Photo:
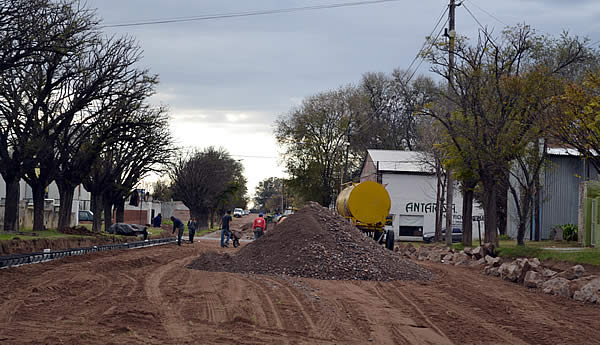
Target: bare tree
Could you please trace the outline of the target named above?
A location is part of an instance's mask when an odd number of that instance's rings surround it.
[[[55,110],[47,102],[57,96],[56,90],[71,72],[70,67],[77,58],[79,50],[93,35],[91,30],[96,23],[93,14],[88,10],[72,6],[75,2],[65,2],[57,4],[53,2],[35,0],[30,2],[20,1],[12,1],[2,4],[0,23],[8,28],[0,37],[4,43],[0,49],[1,60],[0,67],[0,161],[0,171],[7,185],[7,196],[5,210],[5,230],[15,230],[18,208],[18,184],[21,177],[32,176],[31,185],[36,203],[34,221],[34,229],[43,229],[43,203],[45,187],[49,184],[52,178],[50,171],[55,167],[50,164],[46,166],[46,161],[52,154],[51,149],[55,142],[47,139],[49,133],[55,133],[63,128],[48,115]],[[14,22],[10,22],[12,12]],[[24,7],[15,9],[19,4]]]
[[[83,182],[84,186],[92,195],[92,210],[94,214],[93,227],[94,231],[100,231],[102,210],[104,212],[105,226],[109,227],[112,220],[112,206],[117,205],[117,221],[123,221],[123,210],[125,198],[129,196],[136,184],[148,174],[152,172],[162,173],[171,165],[175,151],[172,136],[169,130],[167,113],[165,108],[154,108],[146,106],[136,111],[130,115],[129,125],[117,141],[105,146],[104,150],[100,156],[95,162],[90,173]]]

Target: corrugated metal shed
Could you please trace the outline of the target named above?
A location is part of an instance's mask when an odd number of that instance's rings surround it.
[[[568,224],[577,224],[578,220],[579,194],[579,183],[586,179],[597,179],[597,172],[592,168],[580,157],[571,153],[556,154],[555,151],[549,157],[549,165],[543,174],[543,183],[541,213],[542,237],[544,240],[550,238],[550,233],[553,227],[557,225]]]

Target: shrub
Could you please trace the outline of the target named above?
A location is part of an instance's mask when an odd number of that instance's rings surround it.
[[[563,239],[569,241],[577,241],[578,239],[578,228],[576,225],[572,224],[566,224],[559,226],[562,228],[563,232]]]
[[[509,235],[505,234],[502,234],[498,236],[499,240],[511,240],[511,237]]]

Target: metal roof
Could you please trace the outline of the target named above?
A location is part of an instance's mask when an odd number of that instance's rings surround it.
[[[428,163],[429,159],[424,152],[412,151],[386,150],[381,150],[369,149],[367,152],[376,167],[379,162],[378,167],[380,171],[418,173],[433,173],[433,164]]]

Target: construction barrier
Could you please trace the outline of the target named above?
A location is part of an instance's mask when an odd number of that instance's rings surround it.
[[[161,239],[156,239],[127,243],[114,244],[86,247],[76,248],[52,251],[48,251],[23,254],[15,254],[4,256],[0,256],[0,269],[28,264],[45,262],[69,256],[74,256],[87,254],[95,252],[113,250],[141,248],[167,244],[176,242],[176,238],[159,238]]]

